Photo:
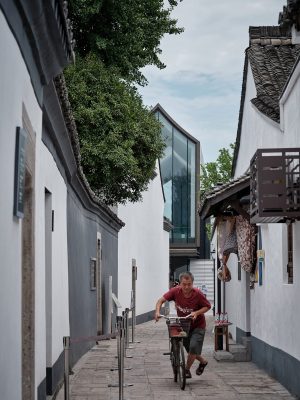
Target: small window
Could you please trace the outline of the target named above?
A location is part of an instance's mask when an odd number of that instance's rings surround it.
[[[90,261],[90,290],[96,290],[97,282],[97,276],[96,272],[97,264],[96,258],[91,258]]]
[[[293,282],[293,226],[290,222],[288,225],[287,223],[287,248],[288,252],[287,253],[288,257],[287,264],[287,270],[288,284],[292,284]]]

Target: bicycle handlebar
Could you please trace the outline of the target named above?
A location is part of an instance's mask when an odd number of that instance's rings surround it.
[[[173,316],[167,316],[160,314],[159,317],[162,318],[166,319],[167,320],[175,319],[180,320],[184,320],[192,318],[191,314],[188,315],[184,317],[180,317],[175,315]]]

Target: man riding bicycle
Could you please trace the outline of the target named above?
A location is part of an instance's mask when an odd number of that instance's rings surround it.
[[[193,319],[189,335],[188,337],[183,339],[183,343],[188,353],[188,355],[185,374],[187,378],[192,378],[190,369],[196,358],[200,363],[196,371],[196,375],[201,375],[208,362],[201,354],[202,350],[205,333],[206,322],[204,314],[211,308],[211,305],[202,292],[193,286],[194,277],[192,273],[188,272],[184,272],[180,274],[179,279],[180,284],[177,286],[172,288],[161,297],[156,303],[155,320],[158,321],[160,317],[160,311],[162,304],[168,301],[174,301],[178,317],[184,317],[190,315]]]

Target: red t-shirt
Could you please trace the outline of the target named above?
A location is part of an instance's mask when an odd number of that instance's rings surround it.
[[[210,310],[211,305],[202,292],[197,288],[193,288],[192,291],[191,296],[187,298],[183,296],[182,288],[179,286],[172,288],[162,296],[168,301],[174,301],[177,311],[177,315],[181,317],[189,315],[192,311],[197,311],[203,307],[208,307]],[[200,314],[192,324],[191,329],[200,328],[204,329],[206,327],[206,323],[204,314]]]

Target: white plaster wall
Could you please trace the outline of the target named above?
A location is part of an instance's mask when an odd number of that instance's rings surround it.
[[[300,299],[300,264],[299,260],[300,252],[300,224],[295,222],[294,229],[294,284],[286,284],[283,277],[287,262],[286,251],[286,226],[283,224],[261,224],[262,236],[262,246],[266,255],[262,286],[255,285],[255,290],[251,292],[251,312],[252,334],[265,342],[290,354],[300,360],[299,332],[300,326],[300,320],[298,311]]]
[[[36,382],[37,387],[45,377],[46,365],[46,334],[50,335],[52,339],[52,365],[56,362],[63,349],[63,343],[62,338],[69,335],[68,265],[67,232],[67,191],[65,183],[51,154],[42,142],[38,142],[37,149],[36,199],[38,206],[36,212],[36,322]],[[46,332],[45,297],[45,187],[51,192],[52,208],[54,211],[54,230],[52,233],[52,332]]]
[[[236,325],[241,325],[243,322],[242,318],[243,311],[242,313],[244,303],[243,301],[242,281],[238,281],[237,256],[233,254],[231,254],[228,261],[228,268],[230,269],[232,280],[225,284],[225,291],[226,295],[225,300],[226,305],[225,310],[228,314],[228,319],[233,325],[229,327],[229,329],[232,335],[233,339],[235,339]],[[232,296],[233,293],[237,293],[237,296]],[[223,282],[221,284],[223,287]]]
[[[248,78],[247,82],[243,116],[242,127],[242,132],[240,140],[240,144],[235,173],[235,178],[245,173],[249,169],[251,159],[258,148],[275,148],[281,145],[283,137],[279,124],[272,121],[257,110],[252,104],[250,100],[256,97],[256,89],[250,65],[248,65]]]
[[[282,127],[284,131],[283,138],[283,147],[300,147],[300,115],[299,111],[300,97],[300,65],[299,65],[295,72],[298,76],[295,77],[295,82],[293,86],[289,91],[289,93],[284,103],[281,104],[281,117],[283,122]]]
[[[1,400],[21,400],[21,272],[21,231],[22,221],[13,217],[14,166],[16,127],[22,125],[22,101],[24,103],[34,130],[40,135],[42,122],[42,112],[36,100],[28,73],[19,49],[0,9],[0,52],[1,56],[0,71],[0,108],[1,112],[0,125],[0,177],[1,185],[0,208],[0,256],[1,260],[0,269],[1,278],[0,295],[0,324],[1,328],[0,343],[0,378]]]
[[[255,283],[255,289],[250,291],[251,301],[251,332],[253,336],[300,359],[299,333],[300,325],[300,318],[298,318],[298,310],[300,302],[300,263],[299,259],[300,253],[300,223],[294,223],[294,284],[285,284],[284,273],[286,266],[286,224],[262,224],[262,247],[265,251],[265,263],[262,287]],[[257,111],[250,103],[250,99],[256,96],[251,69],[249,69],[240,147],[235,176],[239,176],[245,172],[249,166],[251,159],[257,148],[296,147],[300,147],[300,115],[299,111],[300,97],[300,84],[298,79],[281,106],[281,131],[277,125]],[[227,283],[227,293],[226,300],[229,308],[228,312],[232,317],[234,324],[232,328],[233,334],[236,326],[244,330],[245,323],[243,315],[245,308],[245,293],[246,287],[236,281],[238,277],[234,277],[234,282]],[[231,270],[237,270],[237,266],[230,265]]]
[[[119,233],[118,252],[118,297],[122,305],[122,309],[130,306],[132,258],[136,259],[138,269],[137,276],[137,298],[136,303],[138,315],[154,310],[157,299],[168,290],[169,280],[169,233],[163,230],[163,220],[164,202],[158,166],[156,179],[150,182],[148,190],[144,192],[142,201],[137,203],[130,203],[118,206],[118,215],[126,224]]]

